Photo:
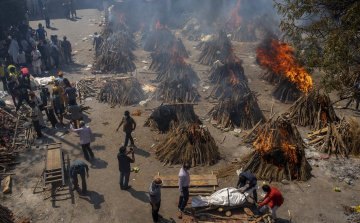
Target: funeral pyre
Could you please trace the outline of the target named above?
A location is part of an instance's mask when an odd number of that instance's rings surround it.
[[[170,165],[175,164],[192,163],[193,166],[203,164],[210,165],[216,163],[220,158],[219,151],[214,139],[206,127],[202,125],[198,117],[194,112],[193,105],[187,104],[173,104],[169,105],[162,105],[153,112],[144,125],[157,129],[162,132],[168,131],[163,141],[157,145],[155,153],[158,159],[164,163],[164,165],[168,164]]]
[[[314,90],[306,95],[304,95],[295,102],[286,113],[283,114],[283,116],[290,120],[293,124],[303,126],[310,126],[310,128],[316,130],[321,129],[325,127],[330,123],[335,122],[339,120],[332,105],[331,104],[329,96],[325,93],[321,94],[318,90]]]
[[[296,127],[283,119],[279,118],[275,121],[270,120],[263,125],[259,132],[256,140],[253,144],[255,151],[247,155],[238,163],[219,170],[217,174],[219,178],[227,178],[233,175],[234,171],[241,168],[244,171],[252,173],[258,177],[258,179],[273,181],[280,181],[284,179],[289,180],[301,180],[305,181],[309,179],[311,175],[311,167],[305,157],[304,143]]]
[[[228,18],[224,25],[226,29],[226,32],[230,34],[230,38],[232,41],[236,41],[251,42],[258,40],[257,39],[255,32],[255,21],[250,19],[245,19],[238,13],[242,10],[241,8],[241,4],[242,0],[238,0],[236,5],[230,13],[229,17]]]
[[[146,97],[141,85],[136,78],[128,77],[117,77],[108,79],[104,85],[101,89],[97,96],[99,102],[107,103],[113,107],[117,105],[122,106],[132,105],[146,99]]]
[[[171,32],[167,25],[165,24],[161,24],[159,20],[158,20],[154,28],[149,32],[145,41],[144,48],[145,51],[155,51],[157,48],[167,44],[168,42],[172,41],[175,37]]]
[[[207,20],[202,20],[202,22],[200,22],[200,19],[193,17],[187,22],[187,23],[184,27],[181,33],[185,39],[192,41],[200,41],[203,36],[209,35],[214,33],[214,29],[213,25],[208,25],[206,21]]]
[[[201,42],[200,44],[202,49],[203,49],[201,53],[198,57],[197,61],[201,64],[211,66],[209,65],[213,65],[214,62],[218,60],[224,63],[228,58],[229,55],[233,53],[232,44],[230,40],[227,36],[224,30],[219,30],[210,42]]]
[[[257,49],[257,61],[263,69],[267,69],[267,73],[263,78],[271,83],[278,85],[272,93],[272,96],[277,99],[284,103],[292,101],[296,101],[303,93],[308,93],[313,89],[313,85],[311,76],[306,72],[305,68],[299,65],[294,58],[294,51],[287,43],[283,42],[276,41],[273,36],[270,36],[265,39]]]

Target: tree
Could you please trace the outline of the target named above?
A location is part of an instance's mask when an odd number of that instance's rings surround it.
[[[26,0],[1,0],[0,3],[0,38],[2,39],[6,36],[10,26],[13,25],[20,25],[26,18],[27,7]]]
[[[291,39],[295,48],[297,49],[297,55],[306,66],[311,69],[320,69],[322,74],[320,86],[329,92],[334,90],[338,90],[341,96],[359,80],[360,74],[360,1],[355,0],[274,0],[279,13],[283,15],[280,27]]]

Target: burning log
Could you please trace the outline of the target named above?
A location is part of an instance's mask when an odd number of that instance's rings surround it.
[[[169,131],[171,124],[177,127],[180,123],[190,125],[197,123],[201,124],[201,122],[197,115],[195,114],[194,109],[192,104],[172,104],[168,105],[161,105],[153,111],[150,117],[145,122],[144,126],[149,127],[155,130],[155,129],[163,133]]]
[[[201,40],[201,37],[204,36],[212,34],[214,31],[214,29],[213,28],[208,26],[205,24],[201,25],[198,19],[194,18],[191,18],[185,26],[181,32],[181,33],[185,39],[192,41],[197,41]]]
[[[13,214],[12,211],[11,211],[6,207],[2,205],[0,205],[0,222],[5,223],[13,223],[15,219]]]
[[[308,95],[304,95],[295,102],[286,113],[282,115],[293,123],[293,124],[303,126],[310,126],[311,129],[321,129],[325,127],[329,123],[335,122],[339,120],[332,105],[330,103],[330,99],[328,95],[319,93],[319,90],[312,90]]]
[[[171,165],[175,164],[192,163],[192,166],[204,164],[209,165],[215,164],[220,158],[219,151],[214,139],[211,135],[207,128],[199,125],[195,123],[194,125],[181,124],[168,132],[163,142],[160,143],[157,147],[155,153],[158,159],[164,163],[164,165],[168,164]]]
[[[287,43],[283,43],[276,41],[273,36],[268,36],[257,49],[257,61],[261,66],[263,68],[268,70],[268,74],[264,75],[266,79],[269,80],[275,84],[279,83],[277,87],[272,94],[275,98],[283,102],[291,101],[295,101],[301,96],[302,92],[306,93],[311,91],[313,87],[312,79],[310,75],[306,72],[305,68],[300,66],[295,60],[293,56],[294,51]]]
[[[233,55],[234,53],[233,51],[231,42],[224,31],[223,30],[219,30],[219,31],[215,37],[212,41],[207,43],[203,46],[203,50],[201,54],[199,56],[197,60],[200,64],[207,65],[213,65],[214,62],[218,60],[224,63],[229,57],[229,55]]]
[[[192,81],[189,77],[189,76],[185,74],[184,76],[180,77],[179,76],[175,78],[170,77],[165,80],[163,80],[157,88],[155,92],[155,98],[158,100],[168,102],[193,102],[197,100],[200,96],[196,88],[196,87],[193,86]]]
[[[220,61],[216,61],[214,65],[210,70],[208,76],[209,80],[214,84],[219,84],[223,82],[228,82],[226,81],[232,78],[235,78],[244,82],[247,83],[248,81],[244,73],[244,69],[243,68],[240,60],[236,60],[233,62],[228,62],[228,61],[223,64]]]
[[[239,81],[234,84],[230,82],[221,84],[219,88],[214,88],[218,91],[211,94],[215,96],[219,94],[219,99],[218,97],[219,104],[214,106],[208,113],[211,123],[216,123],[216,127],[220,125],[221,128],[234,128],[234,127],[246,129],[252,128],[258,121],[264,122],[265,118],[257,103],[257,99],[254,93],[251,92],[246,83]]]
[[[178,39],[174,39],[170,41],[164,45],[157,48],[155,52],[151,54],[152,60],[152,62],[149,68],[150,70],[157,71],[165,70],[170,63],[172,58],[174,58],[180,56],[186,58],[190,57],[189,56],[188,52],[185,47],[181,39],[177,38]]]
[[[108,80],[97,96],[99,102],[107,103],[113,107],[117,105],[123,106],[132,105],[146,99],[145,95],[138,80],[134,78],[114,78],[109,80]]]
[[[291,124],[287,121],[280,118],[275,121],[268,120],[259,132],[257,140],[253,144],[255,148],[255,151],[243,157],[240,162],[229,167],[226,170],[234,168],[238,169],[242,168],[243,171],[250,172],[257,176],[260,179],[265,180],[280,181],[284,179],[291,180],[297,179],[305,181],[309,179],[311,175],[311,167],[305,157],[304,144],[300,135],[296,127]],[[219,169],[218,176],[219,178],[226,177],[227,173]]]
[[[147,37],[146,42],[145,40],[144,50],[147,51],[153,51],[157,49],[159,47],[165,45],[169,42],[173,40],[175,37],[168,28],[167,25],[162,25],[158,20],[155,27],[155,29],[151,30]]]

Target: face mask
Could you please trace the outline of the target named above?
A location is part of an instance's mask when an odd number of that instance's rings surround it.
[[[125,114],[124,116],[125,120],[127,117]]]

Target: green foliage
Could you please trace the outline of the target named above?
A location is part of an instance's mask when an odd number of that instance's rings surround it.
[[[341,95],[358,81],[360,76],[360,1],[354,0],[274,0],[279,13],[284,17],[280,25],[281,29],[290,37],[301,61],[310,69],[318,69],[322,71],[322,78],[320,86],[329,92],[337,89]]]
[[[1,0],[0,3],[0,38],[3,39],[7,33],[7,31],[11,25],[16,24],[14,25],[18,25],[22,23],[25,19],[25,14],[27,10],[26,0]]]

